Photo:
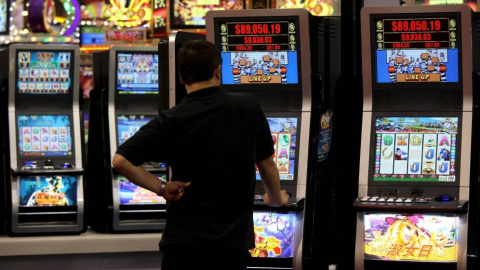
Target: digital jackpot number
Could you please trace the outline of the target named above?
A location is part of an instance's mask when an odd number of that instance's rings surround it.
[[[441,29],[441,21],[437,19],[438,20],[400,20],[394,21],[391,23],[391,27],[393,32],[400,32],[423,31],[440,31]]]
[[[260,23],[258,24],[236,24],[235,27],[235,34],[238,35],[251,35],[260,34],[258,35],[265,34],[280,34],[281,32],[281,25],[277,23],[265,24],[267,23]]]

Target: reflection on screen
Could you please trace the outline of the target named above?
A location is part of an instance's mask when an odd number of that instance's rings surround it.
[[[297,122],[297,118],[293,117],[287,118],[277,118],[267,117],[274,143],[274,147],[275,151],[273,157],[274,161],[277,165],[280,177],[280,180],[294,180],[295,172],[295,157]],[[256,179],[261,180],[259,173],[257,169]]]
[[[77,204],[77,178],[74,176],[67,176],[63,175],[61,176],[24,176],[18,177],[19,181],[19,206],[69,206]]]
[[[295,214],[291,213],[265,212],[253,212],[255,240],[255,248],[250,251],[252,257],[264,257],[287,258],[293,257],[294,240]]]
[[[124,143],[124,142],[135,134],[142,126],[146,124],[154,118],[154,116],[136,115],[117,115],[117,126],[118,146]]]
[[[45,51],[18,51],[17,73],[18,77],[17,85],[18,93],[31,94],[67,94],[72,85],[71,73],[72,59],[72,52]]]
[[[57,156],[72,156],[72,148],[71,125],[70,116],[66,115],[17,115],[17,122],[19,155],[20,157]]]
[[[116,80],[117,90],[119,94],[158,94],[158,54],[154,53],[117,53],[117,73]]]
[[[126,205],[139,204],[166,204],[166,200],[162,197],[148,190],[138,186],[132,183],[122,176],[118,176],[119,192],[120,204]],[[166,174],[159,174],[155,176],[161,181],[166,182]]]
[[[375,130],[376,135],[375,144],[375,156],[373,181],[426,182],[456,182],[455,170],[459,118],[455,117],[376,117]]]

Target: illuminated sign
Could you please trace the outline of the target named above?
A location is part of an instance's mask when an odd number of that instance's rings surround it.
[[[104,17],[109,21],[113,21],[117,26],[124,27],[137,27],[142,25],[148,22],[152,19],[152,11],[150,1],[140,0],[110,0],[110,4],[104,13]]]

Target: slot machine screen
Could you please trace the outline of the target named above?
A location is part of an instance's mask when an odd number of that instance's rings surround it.
[[[459,117],[376,117],[375,124],[373,182],[417,182],[452,183],[459,182],[458,173],[460,141],[459,134]]]
[[[7,0],[0,0],[0,34],[8,34],[9,30],[9,5]]]
[[[17,80],[16,82],[17,92],[20,94],[67,94],[71,92],[73,88],[72,82],[77,80],[72,80],[73,68],[73,51],[53,51],[43,50],[39,51],[29,50],[18,50],[16,54],[17,58],[16,67],[16,76]]]
[[[72,206],[77,204],[77,178],[74,176],[68,176],[63,175],[59,176],[23,176],[19,177],[19,205],[22,206],[32,207],[39,206],[37,207],[46,206]]]
[[[125,141],[134,135],[142,126],[146,124],[154,118],[154,116],[148,115],[117,115],[117,132],[118,146],[122,145]]]
[[[373,82],[380,84],[438,83],[453,84],[461,83],[461,26],[460,13],[433,13],[426,18],[418,14],[372,15],[372,50],[373,60],[372,67],[374,67]]]
[[[294,242],[295,240],[293,236],[296,220],[294,213],[264,212],[255,212],[253,214],[255,238],[255,248],[249,251],[252,257],[287,258],[293,257]]]
[[[208,11],[213,10],[244,10],[244,0],[215,0],[211,1],[207,0],[174,0],[170,5],[170,29],[191,28],[204,28],[206,23],[205,20],[205,15]]]
[[[283,84],[290,85],[299,85],[299,37],[298,20],[294,18],[287,18],[265,20],[256,18],[241,18],[216,19],[215,29],[216,43],[220,49],[223,62],[222,65],[222,79],[221,83],[224,85],[279,85]]]
[[[151,204],[166,204],[166,200],[162,197],[148,190],[138,186],[134,184],[129,181],[124,177],[120,175],[118,178],[119,192],[120,204],[125,205]],[[160,181],[166,182],[166,174],[154,174]]]
[[[158,70],[158,54],[149,52],[117,52],[116,57],[116,88],[118,94],[158,94],[159,87],[158,84],[159,77]]]
[[[274,144],[275,151],[273,157],[278,169],[281,181],[293,181],[296,177],[296,157],[298,153],[296,149],[297,139],[297,118],[293,117],[285,117],[281,118],[267,117]],[[256,173],[256,179],[261,180],[258,170]]]
[[[17,115],[18,153],[19,157],[53,157],[64,156],[69,157],[73,155],[72,144],[72,123],[69,115]]]

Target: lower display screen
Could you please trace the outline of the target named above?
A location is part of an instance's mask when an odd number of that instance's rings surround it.
[[[19,206],[69,206],[77,204],[77,178],[74,176],[24,176],[18,177],[19,193]]]
[[[253,257],[265,257],[288,258],[293,257],[294,239],[294,235],[295,213],[258,212],[253,212],[255,240],[255,248],[249,251]]]
[[[119,192],[119,196],[120,204],[124,205],[147,204],[165,204],[166,200],[162,197],[148,190],[138,186],[132,183],[122,176],[118,177]],[[154,175],[161,181],[166,181],[166,174],[158,174]]]
[[[413,214],[409,215],[376,213],[374,214],[366,214],[364,218],[365,238],[365,260],[386,260],[409,261],[442,262],[452,262],[456,261],[457,238],[457,228],[456,223],[457,217],[453,216],[429,215]]]
[[[295,172],[296,149],[297,129],[297,118],[293,117],[267,117],[268,122],[274,143],[275,152],[273,158],[277,166],[279,172],[280,180],[290,181],[294,180]],[[256,176],[256,180],[261,180],[259,173],[257,169]]]

